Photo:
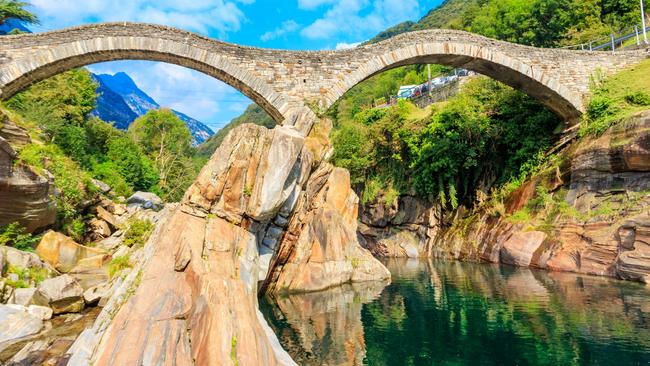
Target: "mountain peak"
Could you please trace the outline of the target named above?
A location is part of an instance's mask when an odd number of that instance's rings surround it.
[[[151,97],[141,90],[130,76],[123,72],[118,72],[113,75],[107,74],[93,75],[97,80],[99,84],[98,92],[97,107],[94,114],[106,121],[114,122],[116,127],[123,129],[128,129],[128,127],[136,118],[141,116],[153,109],[159,109],[160,105]],[[194,144],[202,143],[215,133],[212,130],[199,121],[179,112],[173,111],[188,127],[194,138]]]

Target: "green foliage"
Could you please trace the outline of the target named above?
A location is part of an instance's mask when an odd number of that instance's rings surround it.
[[[38,17],[34,14],[26,9],[30,4],[27,2],[15,0],[0,0],[0,24],[4,23],[11,18],[19,20],[26,23],[35,24],[39,23]]]
[[[27,268],[21,268],[13,265],[9,265],[6,272],[8,274],[14,274],[18,276],[18,280],[13,281],[7,278],[7,284],[12,287],[17,288],[25,288],[30,287],[31,284],[37,285],[39,284],[49,277],[49,271],[45,268],[39,268],[35,267]]]
[[[583,116],[580,133],[581,136],[598,136],[617,123],[624,121],[630,116],[636,113],[647,109],[650,104],[650,81],[647,76],[650,71],[650,60],[645,60],[636,65],[604,79],[596,78],[592,84],[592,97],[587,106],[587,112]]]
[[[68,125],[83,126],[87,115],[95,108],[97,85],[88,71],[84,69],[76,69],[55,76],[40,82],[10,99],[6,105],[19,112],[25,117],[34,121],[55,140],[60,137],[60,128]]]
[[[129,136],[125,134],[112,138],[107,144],[106,160],[109,162],[109,167],[114,167],[116,170],[133,189],[138,190],[148,190],[159,181],[159,175],[150,159],[140,150],[139,145]]]
[[[192,159],[193,151],[191,147],[192,137],[188,128],[171,110],[162,109],[151,111],[134,121],[129,128],[129,134],[132,138],[143,150],[146,155],[152,162],[158,174],[158,190],[166,201],[177,201],[181,199],[186,189],[191,185],[194,178],[199,174]]]
[[[26,229],[16,222],[15,222],[8,225],[0,227],[0,246],[4,245],[13,247],[20,250],[27,251],[33,250],[35,245],[40,241],[40,236],[35,236],[26,232]]]
[[[460,94],[439,105],[430,112],[421,111],[405,100],[380,112],[363,110],[345,120],[346,113],[339,113],[332,139],[335,150],[332,161],[335,165],[350,169],[352,183],[360,188],[363,204],[374,201],[383,191],[387,205],[398,193],[415,190],[421,197],[439,201],[444,206],[454,208],[471,199],[478,187],[505,183],[521,176],[527,176],[539,163],[543,151],[548,148],[554,139],[552,132],[559,123],[559,119],[537,102],[521,93],[492,80],[480,78],[466,84]]]
[[[130,260],[130,255],[126,255],[113,258],[109,264],[109,268],[108,269],[110,278],[113,278],[114,275],[123,270],[132,267]]]
[[[517,43],[546,47],[577,44],[603,37],[638,23],[639,5],[638,0],[447,0],[439,7],[434,9],[415,24],[403,23],[380,34],[367,43],[373,43],[407,31],[423,29],[443,28],[462,29],[490,37]]]
[[[124,235],[123,244],[129,247],[134,247],[138,248],[143,247],[153,230],[154,226],[149,220],[144,220],[136,218],[129,220],[128,228]]]
[[[20,161],[35,168],[36,171],[43,174],[45,170],[49,171],[54,177],[54,183],[60,193],[54,197],[57,205],[57,221],[59,226],[66,228],[66,234],[73,236],[76,235],[69,225],[78,218],[79,214],[77,208],[81,202],[88,199],[96,193],[89,174],[81,169],[77,163],[65,155],[57,145],[49,144],[40,145],[32,144],[24,147],[19,154]]]

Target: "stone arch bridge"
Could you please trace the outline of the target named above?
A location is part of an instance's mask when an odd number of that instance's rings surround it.
[[[441,64],[469,69],[494,78],[535,97],[565,120],[574,120],[584,109],[583,99],[588,93],[590,76],[598,69],[610,73],[647,58],[647,50],[607,53],[534,48],[495,40],[465,32],[449,30],[429,30],[402,34],[380,43],[339,51],[292,51],[252,48],[218,41],[178,29],[155,25],[128,23],[107,23],[88,25],[44,33],[0,37],[0,98],[6,99],[32,84],[67,70],[99,62],[128,59],[163,61],[195,69],[221,80],[236,88],[266,110],[279,124],[292,125],[305,134],[310,127],[315,105],[320,109],[327,109],[348,90],[368,77],[398,66],[420,63]]]

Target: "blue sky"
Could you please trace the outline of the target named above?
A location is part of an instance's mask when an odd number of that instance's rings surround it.
[[[419,19],[431,9],[439,5],[443,0],[300,0],[280,1],[258,0],[66,0],[31,0],[31,8],[41,19],[41,25],[32,27],[35,32],[57,29],[75,25],[109,21],[133,21],[168,25],[191,31],[229,42],[258,47],[309,50],[333,49],[351,47],[402,21]],[[216,130],[244,111],[250,100],[226,84],[195,71],[169,64],[140,61],[120,61],[89,66],[93,72],[104,73],[127,72],[145,92],[149,94],[162,105],[176,109],[204,122]]]

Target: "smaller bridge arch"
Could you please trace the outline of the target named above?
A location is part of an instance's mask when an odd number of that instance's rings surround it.
[[[330,107],[349,90],[361,82],[375,75],[396,67],[417,64],[437,64],[468,69],[490,77],[528,94],[538,100],[566,121],[576,120],[584,111],[584,97],[589,94],[589,79],[597,69],[601,69],[606,73],[611,73],[638,62],[647,57],[647,50],[623,52],[614,55],[603,52],[572,51],[560,49],[545,49],[508,43],[461,31],[438,29],[405,33],[379,43],[364,46],[349,50],[341,51],[340,58],[347,60],[349,65],[345,74],[333,83],[322,95],[324,106]]]

